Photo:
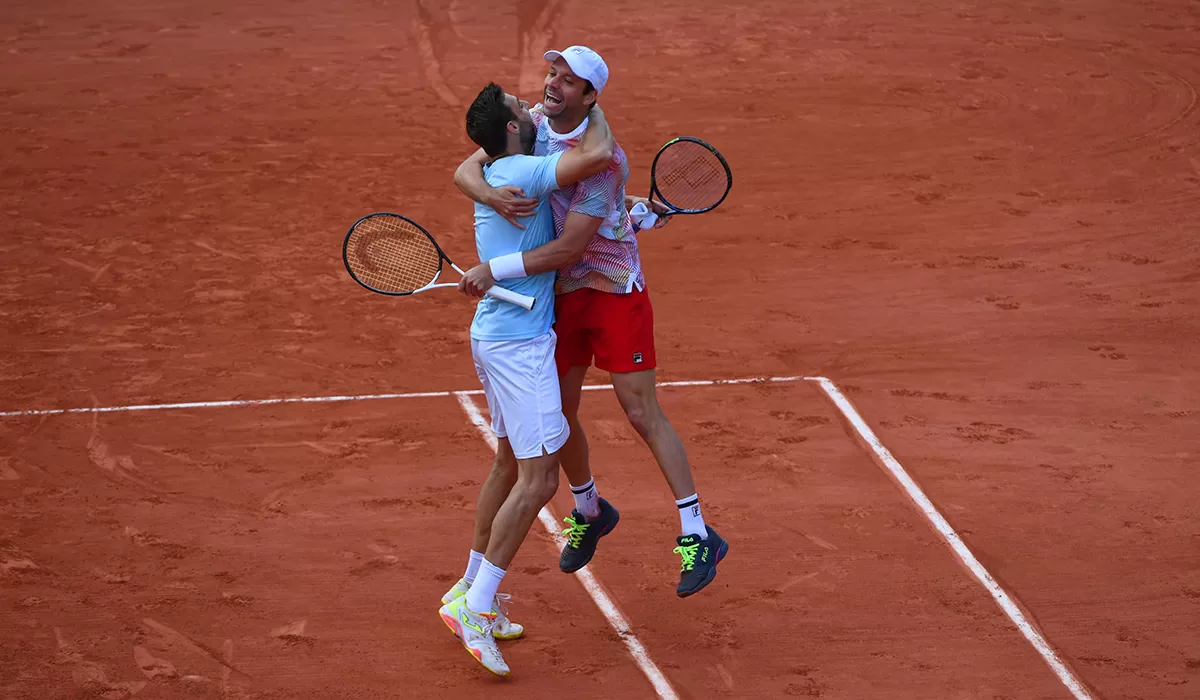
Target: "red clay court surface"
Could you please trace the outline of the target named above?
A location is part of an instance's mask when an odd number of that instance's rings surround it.
[[[675,134],[706,137],[729,157],[736,188],[719,210],[640,237],[656,313],[662,381],[813,375],[832,377],[970,548],[1040,630],[1093,699],[1200,697],[1200,436],[1200,291],[1200,7],[1193,2],[1097,3],[620,2],[549,6],[558,45],[587,42],[606,56],[614,74],[603,104],[632,162],[631,192],[644,193],[653,150]],[[461,122],[465,104],[486,79],[517,80],[517,16],[537,15],[539,3],[457,2],[419,16],[410,2],[93,3],[9,1],[0,9],[1,411],[476,389],[466,336],[472,303],[452,292],[389,300],[356,287],[340,266],[341,235],[367,211],[404,211],[428,226],[461,264],[473,262],[470,206],[451,186],[452,169],[469,150]],[[491,452],[452,395],[427,398],[0,417],[0,696],[7,698],[654,698],[655,690],[582,586],[558,571],[551,540],[538,524],[505,581],[528,637],[502,646],[516,675],[496,681],[469,659],[435,614],[439,595],[462,573],[477,488]],[[584,412],[601,493],[621,508],[622,522],[590,567],[679,698],[1072,698],[1069,691],[876,461],[816,384],[804,382],[663,388],[661,401],[688,445],[708,517],[732,543],[715,584],[694,598],[676,599],[675,515],[665,483],[608,391],[586,393]],[[553,510],[570,510],[565,487]]]

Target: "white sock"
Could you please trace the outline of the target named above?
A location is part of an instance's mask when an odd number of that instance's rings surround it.
[[[684,536],[691,534],[697,535],[702,539],[707,539],[707,532],[704,520],[701,513],[701,508],[698,495],[694,494],[676,501],[679,512],[682,532]]]
[[[597,490],[595,486],[594,477],[585,484],[580,486],[571,485],[571,490],[575,503],[576,509],[583,514],[586,519],[590,520],[598,517],[601,513],[601,509]]]
[[[475,578],[466,596],[466,605],[469,610],[476,613],[492,611],[495,596],[506,571],[497,567],[484,559],[481,564]]]
[[[471,549],[469,557],[469,562],[463,578],[469,584],[473,583],[481,564],[484,559],[484,554]]]

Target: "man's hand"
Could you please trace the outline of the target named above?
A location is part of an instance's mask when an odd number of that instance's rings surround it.
[[[530,216],[535,213],[538,203],[537,199],[525,198],[525,193],[521,188],[513,186],[504,186],[491,189],[484,203],[498,213],[515,226],[523,230],[525,227],[519,223],[518,219]]]
[[[667,225],[671,218],[672,210],[664,204],[651,199],[634,196],[627,196],[627,209],[631,209],[639,203],[642,203],[654,213],[658,216],[653,228],[658,229]]]
[[[458,285],[459,291],[468,296],[482,298],[485,294],[495,283],[489,263],[482,263],[467,271]]]

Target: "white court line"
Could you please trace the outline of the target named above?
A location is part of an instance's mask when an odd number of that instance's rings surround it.
[[[0,412],[0,417],[8,417],[145,411],[162,410],[254,406],[306,403],[325,403],[373,400],[385,400],[442,397],[465,395],[483,395],[482,389],[481,390],[449,391],[332,396],[197,402],[58,409],[20,410]],[[784,383],[815,379],[811,377],[795,376],[663,382],[658,387],[679,387],[761,383]],[[587,385],[582,388],[587,391],[613,389],[612,384],[604,385]]]
[[[972,553],[959,536],[902,466],[882,443],[835,384],[827,378],[817,377],[811,380],[817,382],[873,452],[880,466],[887,470],[903,487],[909,496],[962,562],[991,595],[1003,611],[1046,662],[1055,674],[1077,700],[1093,700],[1084,686],[1062,662],[1054,649],[1026,618],[1007,593]]]
[[[596,605],[622,640],[638,666],[652,684],[659,698],[663,700],[679,700],[668,681],[650,657],[647,651],[633,632],[630,624],[588,569],[584,567],[574,573]],[[470,396],[479,392],[456,392],[455,395],[468,417],[494,452],[497,450],[497,440],[491,428]],[[554,539],[559,550],[565,545],[565,539],[559,530],[556,519],[547,505],[539,511],[538,518],[547,531]]]
[[[180,409],[275,405],[280,404],[340,402],[363,400],[421,398],[451,396],[454,392],[443,391],[436,392],[360,395],[286,398],[278,399],[232,400],[159,404],[128,405],[107,407],[29,410],[0,412],[0,417],[32,416],[87,413],[129,412]],[[472,393],[483,394],[482,389]]]

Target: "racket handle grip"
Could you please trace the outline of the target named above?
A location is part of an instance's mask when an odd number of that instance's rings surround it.
[[[518,305],[527,310],[532,310],[536,299],[496,285],[494,285],[487,290],[486,294],[501,300]]]

